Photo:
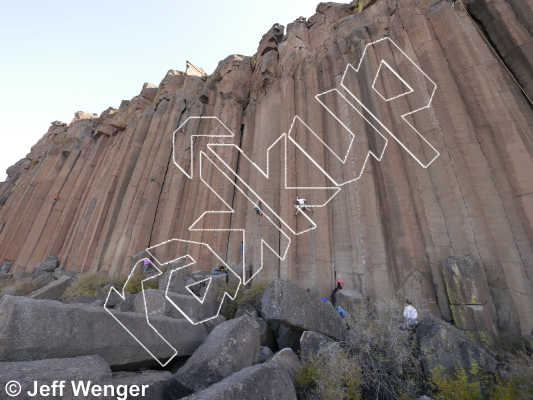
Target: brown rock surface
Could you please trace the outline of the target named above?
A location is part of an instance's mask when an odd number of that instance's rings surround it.
[[[264,36],[254,57],[233,55],[220,62],[215,72],[207,78],[170,70],[157,89],[145,85],[140,95],[92,119],[81,113],[68,125],[56,121],[0,188],[0,198],[7,199],[0,209],[0,262],[10,261],[11,273],[29,272],[48,254],[58,254],[62,266],[77,273],[96,271],[113,276],[129,274],[134,254],[173,238],[208,243],[216,254],[229,264],[240,260],[241,229],[247,230],[245,259],[256,273],[260,265],[262,239],[283,254],[287,240],[266,218],[257,216],[245,195],[260,196],[287,224],[278,223],[292,241],[283,261],[267,250],[264,254],[264,267],[255,280],[268,282],[275,278],[286,279],[325,297],[330,295],[336,275],[342,274],[346,290],[354,289],[372,299],[401,287],[436,302],[431,311],[449,321],[452,317],[441,267],[449,255],[471,254],[487,275],[489,313],[497,328],[510,324],[525,333],[533,328],[533,115],[531,106],[464,11],[443,1],[383,0],[374,3],[359,14],[347,4],[320,3],[314,16],[290,23],[285,30],[277,24]],[[307,229],[310,223],[302,214],[293,219],[295,194],[303,195],[311,205],[325,201],[324,191],[281,190],[285,164],[278,147],[271,152],[268,181],[234,148],[220,146],[219,157],[244,180],[236,182],[242,193],[215,167],[223,165],[213,155],[202,164],[202,175],[215,192],[198,179],[200,154],[214,138],[195,136],[193,165],[190,170],[191,136],[223,131],[211,120],[194,120],[172,138],[173,132],[191,116],[217,116],[234,136],[214,139],[220,144],[237,144],[258,167],[266,168],[266,151],[285,132],[289,132],[296,114],[336,153],[345,151],[349,135],[313,96],[335,88],[347,96],[340,83],[348,63],[357,66],[367,44],[388,36],[437,86],[431,106],[406,118],[441,155],[425,169],[390,136],[381,162],[364,157],[369,149],[384,148],[380,136],[339,98],[329,98],[331,109],[351,128],[360,127],[344,164],[298,124],[291,133],[298,143],[305,143],[316,164],[310,162],[294,145],[288,147],[288,183],[294,186],[324,186],[353,180],[363,171],[361,178],[345,185],[326,207],[318,208],[311,218],[318,228],[296,236],[288,233]],[[414,79],[412,65],[386,41],[371,47],[358,75],[352,74],[345,82],[369,109],[426,163],[433,152],[400,117],[421,107],[420,99],[427,100],[431,85],[427,79]],[[524,89],[531,89],[532,0],[487,1],[475,0],[469,6]],[[419,98],[408,94],[386,103],[371,89],[383,58],[407,81],[415,83]],[[385,68],[375,87],[388,97],[401,94],[406,86]],[[198,246],[189,252],[206,273],[221,265],[217,257]],[[175,243],[156,252],[156,257],[170,261],[187,253],[186,243]],[[187,229],[206,211],[228,211],[221,200],[233,206],[236,213],[211,214],[198,223],[209,231]],[[197,177],[191,180],[173,164],[173,143],[188,169]],[[331,180],[317,169],[317,164],[329,172]],[[255,194],[242,185],[249,182]]]

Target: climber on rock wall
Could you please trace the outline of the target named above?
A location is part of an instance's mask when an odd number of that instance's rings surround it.
[[[263,215],[262,210],[262,204],[261,200],[258,200],[258,202],[254,204],[254,210],[257,211],[255,212],[261,216]]]
[[[337,279],[335,287],[331,295],[331,301],[334,305],[335,301],[334,298],[335,294],[338,290],[342,290],[344,285],[344,281],[342,280],[340,275],[338,275],[338,279]]]
[[[305,203],[306,201],[306,199],[304,199],[299,196],[298,195],[296,201],[298,205],[297,210],[294,216],[297,216],[299,212],[304,210],[305,209],[311,212],[312,214],[315,211],[307,207]]]

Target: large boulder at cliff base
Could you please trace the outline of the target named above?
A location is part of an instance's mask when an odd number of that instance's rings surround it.
[[[187,397],[187,400],[252,400],[264,399],[289,400],[296,400],[296,394],[294,386],[288,374],[283,369],[267,363],[246,368],[215,384],[205,390]]]
[[[59,263],[57,259],[55,260],[48,261],[44,262],[41,262],[36,264],[33,270],[33,273],[37,273],[41,271],[48,272],[54,272],[55,269],[59,267]]]
[[[343,289],[339,290],[335,293],[334,300],[334,304],[340,306],[345,310],[349,312],[355,309],[359,304],[365,300],[364,295],[356,290],[347,290]]]
[[[343,320],[329,302],[325,302],[307,292],[306,290],[296,285],[280,279],[275,279],[267,288],[263,294],[262,303],[262,309],[265,319],[275,321],[301,331],[310,330],[322,333],[336,339],[341,340],[345,337],[346,326]]]
[[[471,366],[475,363],[483,370],[491,373],[497,373],[497,360],[460,330],[441,320],[429,314],[422,321],[416,329],[416,335],[419,347],[422,353],[422,363],[426,376],[430,377],[434,368],[442,366],[447,374],[453,375],[459,367],[468,372],[471,370]]]
[[[245,316],[238,319],[229,320],[215,327],[202,344],[179,370],[173,379],[167,382],[167,394],[174,396],[200,391],[246,367],[253,365],[260,347],[259,327],[256,321]]]
[[[301,362],[297,355],[289,348],[284,348],[273,355],[273,357],[266,362],[281,368],[285,370],[290,377],[294,384],[296,381],[296,375],[301,367]]]
[[[304,364],[312,360],[313,357],[318,355],[320,351],[328,345],[335,342],[334,340],[327,336],[323,334],[316,332],[311,331],[307,331],[302,334],[300,341],[300,354],[302,363]]]
[[[9,381],[19,382],[22,392],[15,398],[24,400],[46,398],[75,400],[79,398],[90,399],[115,399],[115,396],[83,396],[81,392],[76,396],[71,383],[72,380],[77,387],[81,381],[85,384],[90,381],[94,385],[107,385],[112,383],[112,373],[108,365],[100,355],[91,355],[72,358],[51,359],[32,361],[10,362],[0,362],[0,399],[5,400],[10,399],[4,389]],[[38,386],[45,385],[51,386],[54,382],[60,382],[65,381],[63,396],[59,398],[59,387],[56,396],[29,396],[28,391],[34,392],[35,382],[38,382]]]
[[[152,326],[148,325],[145,315],[134,313],[126,313],[78,304],[66,304],[49,300],[35,300],[23,297],[17,297],[6,295],[0,301],[0,335],[3,339],[0,343],[0,361],[23,361],[50,358],[59,358],[98,354],[111,366],[146,365],[158,365],[155,359],[128,332],[132,332],[154,356],[161,360],[169,359],[177,352],[179,356],[190,355],[200,346],[207,335],[205,328],[201,325],[193,325],[184,319],[176,319],[160,316],[149,316]],[[154,327],[169,343],[154,334]],[[113,318],[110,313],[118,319],[120,323]]]

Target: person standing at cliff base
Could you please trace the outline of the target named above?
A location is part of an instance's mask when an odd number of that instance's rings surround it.
[[[412,306],[412,302],[408,299],[406,299],[406,306],[405,306],[403,315],[405,319],[406,324],[409,326],[413,326],[417,324],[417,310]]]

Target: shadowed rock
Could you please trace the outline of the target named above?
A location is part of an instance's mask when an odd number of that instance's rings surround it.
[[[324,302],[309,293],[304,289],[291,283],[276,278],[268,287],[263,294],[262,303],[262,309],[265,319],[275,321],[300,331],[311,330],[325,334],[339,340],[345,339],[345,325],[343,320],[329,302]]]

